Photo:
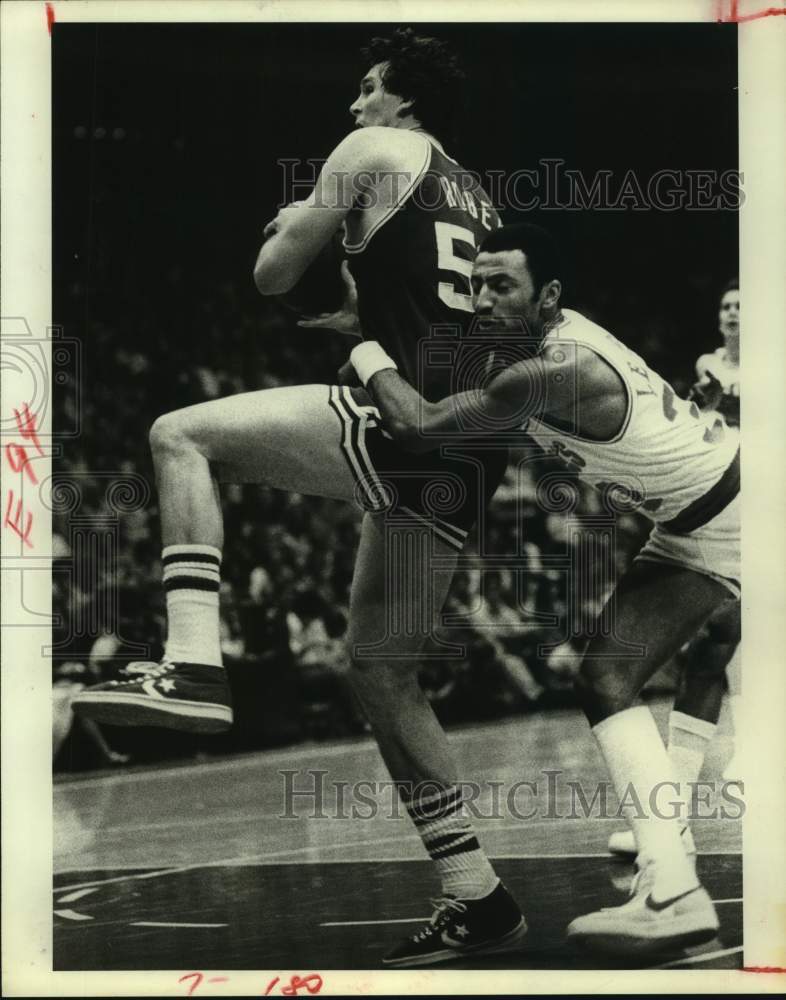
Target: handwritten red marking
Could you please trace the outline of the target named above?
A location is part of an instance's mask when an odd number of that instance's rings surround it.
[[[48,32],[51,36],[52,28],[56,20],[54,9],[51,3],[45,3],[47,23]]]
[[[32,513],[27,512],[26,526],[23,531],[20,525],[23,515],[23,505],[21,499],[17,503],[16,509],[13,520],[11,518],[11,513],[14,497],[13,491],[9,491],[8,496],[8,501],[4,521],[4,526],[10,527],[23,541],[27,547],[32,548],[33,546],[29,538],[33,520]]]
[[[22,415],[15,407],[13,411],[19,432],[23,439],[27,440],[33,443],[40,456],[44,456],[44,452],[37,435],[36,416],[30,412],[28,403],[23,404]]]
[[[289,984],[281,989],[282,995],[289,996],[297,996],[299,990],[306,988],[309,994],[313,995],[317,993],[321,990],[323,983],[322,977],[317,974],[311,974],[302,978],[296,975],[293,975]]]
[[[292,975],[289,983],[281,987],[280,991],[283,996],[298,996],[300,990],[306,990],[311,996],[319,993],[323,985],[322,977],[318,974],[313,973],[302,977],[296,974]],[[204,975],[200,972],[192,972],[179,977],[178,984],[192,979],[187,995],[191,997],[204,980]],[[262,995],[269,996],[280,980],[280,975],[271,979]],[[207,983],[229,982],[229,977],[223,976],[208,978]]]
[[[197,972],[193,972],[180,977],[178,981],[180,983],[186,980],[194,978],[194,981],[190,987],[187,995],[191,996],[195,990],[201,983],[204,977],[203,977],[202,973]]]
[[[23,471],[28,477],[33,484],[37,484],[38,480],[33,470],[29,464],[29,459],[25,448],[15,443],[10,443],[5,446],[6,457],[13,471],[18,472]]]
[[[739,14],[739,0],[729,0],[729,11],[727,15],[723,13],[725,0],[719,0],[716,6],[717,14],[716,19],[718,23],[742,23],[771,16],[786,15],[786,7],[772,7],[764,8],[749,14]]]
[[[757,973],[786,974],[786,967],[742,967],[743,972]]]
[[[15,407],[13,411],[18,430],[23,439],[32,443],[40,455],[45,454],[37,435],[36,420],[35,415],[31,414],[28,404],[24,404],[21,414]],[[32,468],[28,464],[29,460],[27,449],[15,443],[10,443],[5,446],[6,457],[13,471],[18,472],[23,471],[33,484],[37,484],[38,480]]]

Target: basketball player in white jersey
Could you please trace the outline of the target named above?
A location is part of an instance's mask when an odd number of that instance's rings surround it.
[[[507,362],[483,388],[457,393],[433,403],[423,399],[400,375],[382,347],[367,341],[353,350],[351,360],[378,407],[385,427],[402,445],[420,453],[453,436],[466,437],[474,429],[525,430],[547,453],[562,458],[572,473],[601,490],[608,502],[616,493],[636,498],[640,510],[655,522],[652,533],[628,572],[620,579],[605,611],[610,628],[596,630],[583,659],[576,689],[620,799],[635,807],[624,810],[636,836],[638,872],[629,902],[577,918],[568,928],[568,938],[587,947],[629,955],[666,950],[711,939],[718,930],[717,916],[680,836],[684,818],[674,814],[673,767],[648,707],[635,704],[641,687],[719,608],[739,597],[739,443],[717,416],[677,397],[672,388],[638,356],[605,330],[575,312],[560,307],[559,261],[552,239],[539,227],[519,225],[501,228],[484,240],[473,266],[472,285],[479,332],[497,338],[525,327],[538,344],[537,355]]]
[[[668,723],[668,751],[682,789],[686,790],[698,780],[706,750],[715,734],[728,679],[728,704],[735,729],[735,751],[724,770],[726,779],[736,781],[743,777],[736,733],[739,723],[741,701],[740,652],[741,613],[739,601],[721,608],[711,616],[701,633],[689,646],[678,692]],[[696,363],[697,380],[689,395],[705,412],[713,411],[723,417],[729,436],[739,435],[740,412],[739,338],[740,334],[740,302],[738,281],[734,279],[724,288],[719,302],[718,323],[723,345],[713,352],[701,355]],[[632,830],[614,832],[609,839],[609,850],[615,854],[636,855],[636,845]],[[686,826],[683,832],[684,841],[689,851],[696,851],[690,828]]]
[[[302,385],[248,393],[200,404],[160,417],[150,431],[162,520],[164,584],[167,593],[168,635],[162,662],[130,665],[129,678],[88,689],[75,698],[74,709],[99,721],[129,725],[156,725],[198,732],[221,731],[232,722],[232,707],[219,647],[218,604],[223,527],[218,484],[260,482],[276,488],[357,502],[365,511],[352,586],[347,640],[353,683],[408,812],[434,865],[443,890],[433,918],[418,934],[400,943],[385,959],[386,965],[418,965],[515,949],[527,930],[522,915],[487,859],[464,812],[458,772],[447,738],[417,680],[419,656],[447,594],[454,565],[469,533],[506,470],[507,449],[467,446],[469,459],[410,455],[379,428],[379,416],[361,385],[352,386]],[[366,53],[367,69],[350,110],[357,127],[330,154],[310,198],[281,210],[265,230],[253,277],[261,294],[272,295],[291,291],[320,251],[343,225],[349,264],[357,286],[357,308],[364,331],[382,343],[425,398],[439,398],[449,390],[449,373],[420,374],[420,347],[434,324],[460,329],[472,320],[470,273],[477,246],[500,222],[479,182],[447,155],[435,134],[456,112],[456,59],[442,42],[400,29],[390,39],[373,39]],[[415,532],[418,557],[392,565],[391,523],[407,536],[395,552],[408,553]],[[458,491],[450,511],[434,508],[443,482]],[[440,559],[440,573],[432,572],[421,553]]]

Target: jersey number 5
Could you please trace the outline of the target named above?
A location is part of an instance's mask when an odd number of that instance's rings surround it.
[[[439,270],[452,272],[460,276],[462,285],[467,288],[467,292],[456,291],[455,281],[438,281],[438,293],[440,300],[452,309],[472,312],[472,301],[470,281],[472,270],[472,260],[467,260],[455,255],[455,242],[459,241],[469,245],[473,251],[473,259],[476,246],[474,233],[469,229],[449,223],[436,221],[435,226],[437,249],[437,266]]]

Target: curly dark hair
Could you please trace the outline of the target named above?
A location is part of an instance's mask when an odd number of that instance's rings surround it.
[[[385,90],[413,103],[411,112],[424,128],[438,137],[452,137],[456,111],[461,103],[459,93],[465,78],[455,55],[447,44],[434,38],[416,35],[412,28],[398,28],[391,37],[375,37],[360,51],[367,68],[380,63],[387,64],[381,76]]]
[[[543,286],[549,281],[555,279],[562,280],[562,265],[560,252],[555,239],[549,232],[537,225],[528,223],[507,224],[493,231],[482,241],[479,252],[495,252],[519,249],[525,254],[529,270],[533,280],[533,299],[536,298]]]

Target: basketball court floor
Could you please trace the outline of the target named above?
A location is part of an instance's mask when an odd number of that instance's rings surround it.
[[[257,969],[379,969],[385,951],[428,919],[439,885],[414,829],[403,814],[396,816],[390,789],[378,791],[376,802],[368,786],[352,791],[354,783],[388,780],[372,741],[367,739],[339,745],[317,744],[178,766],[61,778],[54,788],[54,970]],[[578,914],[624,901],[633,875],[632,863],[607,855],[608,834],[624,826],[619,820],[583,815],[577,785],[589,803],[606,774],[587,725],[577,711],[561,710],[451,731],[463,781],[478,783],[476,829],[499,874],[524,911],[530,930],[520,952],[450,965],[451,969],[738,968],[742,966],[741,824],[731,801],[717,789],[702,812],[724,809],[732,815],[694,821],[699,874],[717,906],[721,927],[717,939],[701,947],[634,963],[575,952],[564,943],[564,927]],[[725,716],[702,775],[717,782],[731,749]],[[664,724],[669,705],[653,705],[658,722]],[[537,793],[516,782],[537,782]]]

